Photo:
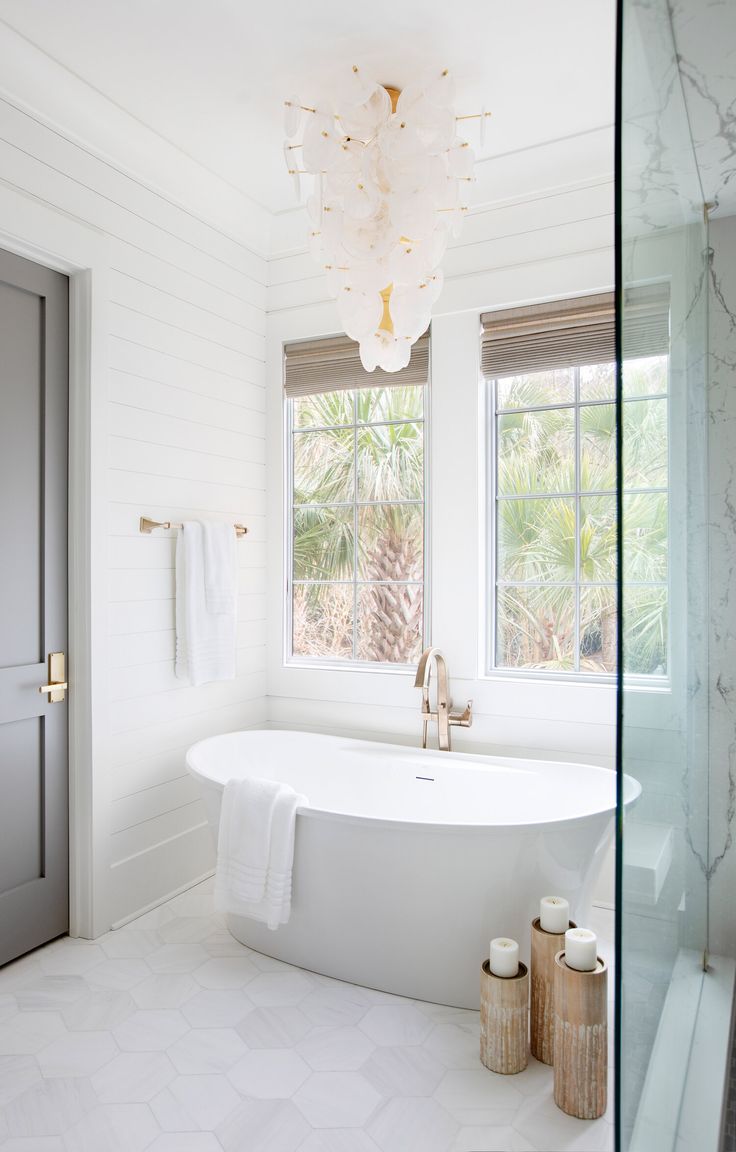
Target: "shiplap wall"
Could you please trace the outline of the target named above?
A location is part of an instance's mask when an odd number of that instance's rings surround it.
[[[107,763],[94,765],[95,777],[108,799],[107,901],[99,931],[192,881],[211,868],[214,854],[196,786],[186,773],[183,753],[192,742],[209,735],[265,721],[265,401],[264,390],[266,261],[242,243],[94,154],[9,100],[0,98],[0,181],[60,214],[105,235],[109,257],[107,314],[107,376],[92,383],[107,395],[107,551],[109,660]],[[239,542],[238,675],[236,681],[190,688],[174,677],[174,533],[138,534],[140,515],[162,520],[205,516],[248,524],[249,535]]]

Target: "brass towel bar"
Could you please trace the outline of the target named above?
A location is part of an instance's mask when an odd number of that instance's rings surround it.
[[[151,534],[154,529],[166,529],[181,528],[182,524],[169,521],[163,522],[157,522],[145,517],[140,517],[139,531],[144,534]],[[244,525],[237,523],[234,526],[237,537],[241,537],[245,536],[248,530]]]

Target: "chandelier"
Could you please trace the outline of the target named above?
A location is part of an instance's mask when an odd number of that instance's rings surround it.
[[[487,112],[458,117],[453,112],[454,82],[446,69],[401,92],[367,79],[355,65],[339,86],[335,108],[310,106],[294,95],[285,101],[285,159],[299,200],[302,174],[316,178],[306,205],[310,222],[309,249],[324,270],[346,334],[358,343],[364,369],[397,372],[409,363],[412,344],[427,330],[433,305],[443,286],[441,263],[450,236],[457,237],[469,205],[468,191],[473,180],[474,155],[469,143],[458,136],[458,121],[479,119],[482,146]]]

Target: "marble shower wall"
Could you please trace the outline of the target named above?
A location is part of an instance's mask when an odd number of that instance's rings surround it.
[[[709,859],[710,889],[710,951],[736,957],[736,767],[736,215],[711,219],[710,232],[709,336],[710,352],[709,412],[710,533],[709,537],[711,626],[709,656],[710,736],[710,836]]]
[[[687,107],[692,139],[705,199],[718,204],[724,216],[736,213],[736,84],[734,80],[736,51],[736,5],[733,0],[669,0],[673,33],[677,52],[677,61],[683,93]]]

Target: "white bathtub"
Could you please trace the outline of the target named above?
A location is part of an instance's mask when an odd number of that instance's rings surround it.
[[[311,801],[297,813],[292,912],[289,923],[274,931],[248,918],[228,916],[229,931],[242,943],[262,953],[332,977],[418,999],[477,1009],[479,1002],[479,969],[492,937],[506,934],[520,941],[522,958],[528,960],[530,925],[543,894],[560,894],[570,901],[572,919],[585,923],[596,878],[614,828],[615,773],[593,766],[441,752],[307,733],[274,730],[238,732],[206,739],[187,751],[188,770],[200,781],[210,823],[216,837],[222,788],[231,777],[251,775],[286,781]],[[626,802],[639,795],[639,783],[626,777]]]

